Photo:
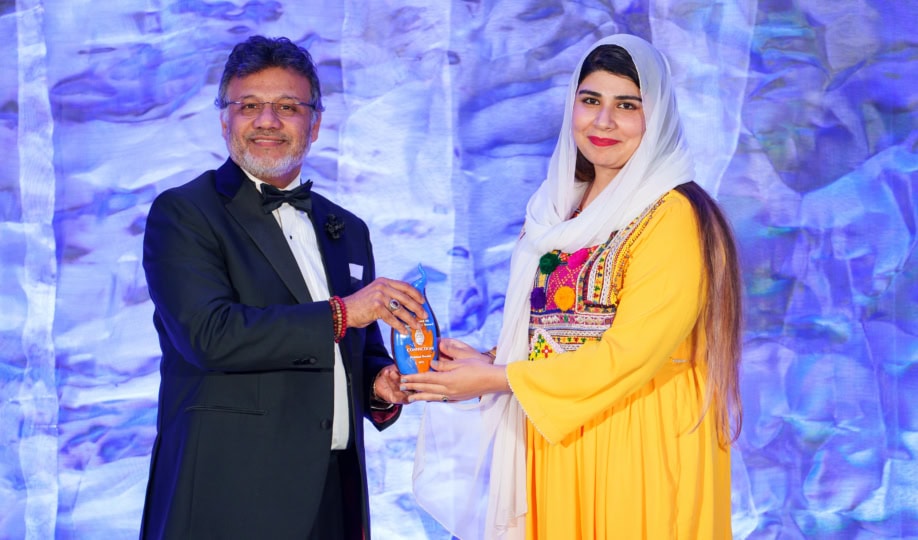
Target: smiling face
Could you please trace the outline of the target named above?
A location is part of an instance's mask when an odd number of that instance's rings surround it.
[[[572,114],[572,132],[576,146],[584,156],[595,168],[595,182],[600,186],[604,186],[613,179],[638,148],[645,130],[645,123],[640,90],[631,79],[601,70],[588,74],[578,86]]]
[[[250,117],[243,116],[235,105],[221,110],[222,133],[233,161],[254,176],[279,188],[285,187],[299,175],[302,162],[312,143],[317,139],[322,114],[306,106],[299,107],[300,112],[292,117],[279,117],[270,105],[266,105],[257,115]],[[275,102],[289,100],[297,102],[310,102],[311,86],[307,78],[292,70],[276,67],[270,67],[247,76],[232,79],[227,88],[226,96],[227,101]]]

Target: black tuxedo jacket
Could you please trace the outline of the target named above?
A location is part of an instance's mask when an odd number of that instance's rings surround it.
[[[322,491],[330,451],[333,410],[333,322],[328,301],[313,302],[290,249],[273,215],[262,212],[258,190],[235,163],[231,161],[155,198],[146,223],[143,264],[155,311],[154,320],[162,351],[157,437],[154,444],[141,538],[242,538],[303,539],[311,530]],[[380,430],[396,420],[398,410],[384,418],[368,410],[372,384],[380,369],[391,362],[376,323],[364,329],[350,329],[340,345],[347,377],[352,447],[343,455],[347,476],[353,480],[343,486],[346,496],[361,508],[362,528],[370,537],[362,420],[366,415]],[[360,218],[314,193],[312,216],[331,294],[345,297],[374,279],[375,270],[368,230]],[[336,221],[344,226],[335,239],[325,225]]]

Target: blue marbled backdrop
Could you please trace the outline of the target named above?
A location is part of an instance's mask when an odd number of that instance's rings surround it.
[[[697,158],[699,179],[726,207],[739,236],[747,297],[743,390],[746,424],[734,454],[734,529],[736,538],[918,538],[918,274],[915,263],[918,150],[918,0],[642,0],[312,0],[308,2],[172,0],[15,0],[0,5],[0,167],[0,538],[136,538],[155,423],[158,351],[140,259],[145,216],[154,195],[221,163],[226,156],[213,99],[225,56],[233,44],[252,33],[289,36],[312,51],[320,66],[328,110],[308,164],[317,189],[366,218],[371,229],[381,275],[408,278],[419,261],[430,269],[429,295],[447,333],[489,347],[497,337],[510,253],[528,197],[542,179],[560,124],[563,93],[571,70],[589,43],[602,35],[626,31],[650,39],[668,55],[680,84],[680,104]],[[374,535],[382,539],[444,539],[450,537],[415,505],[409,489],[421,405],[409,407],[396,427],[368,438]]]

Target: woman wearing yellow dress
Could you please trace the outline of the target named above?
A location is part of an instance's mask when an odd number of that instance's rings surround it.
[[[738,380],[741,316],[741,290],[735,246],[728,222],[712,198],[694,182],[693,163],[684,139],[667,61],[652,45],[633,35],[616,35],[594,43],[571,80],[560,137],[550,162],[547,178],[528,203],[523,233],[514,250],[501,332],[494,360],[457,340],[443,339],[437,371],[403,377],[403,388],[415,392],[410,400],[461,401],[479,396],[487,448],[492,448],[485,524],[462,537],[554,539],[599,538],[642,539],[718,539],[731,537],[730,446],[741,426]]]

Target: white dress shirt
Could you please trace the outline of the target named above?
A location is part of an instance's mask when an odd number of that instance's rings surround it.
[[[272,212],[281,228],[305,281],[313,301],[322,301],[330,298],[326,276],[313,226],[306,212],[301,211],[288,204],[283,204]],[[331,450],[341,450],[346,448],[349,440],[349,426],[348,422],[349,410],[345,372],[339,346],[334,343],[334,410],[331,445]],[[260,194],[263,182],[244,171],[253,182]],[[283,190],[289,190],[300,185],[302,179],[298,176]]]

